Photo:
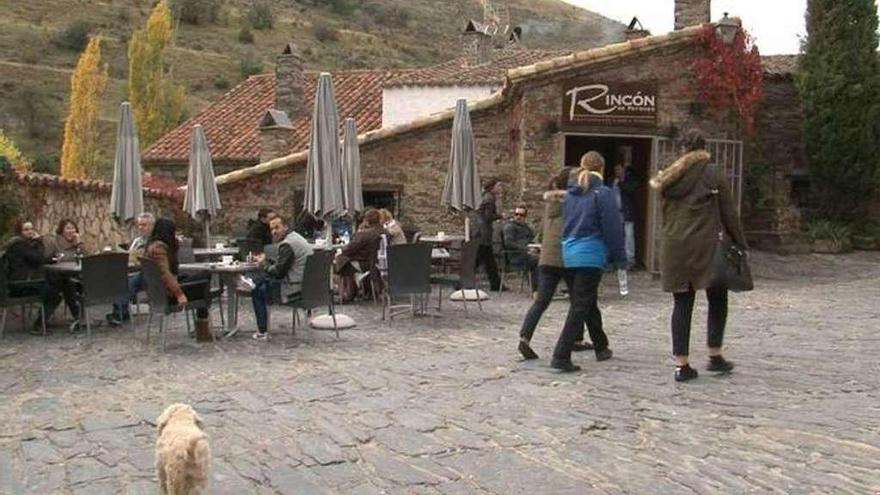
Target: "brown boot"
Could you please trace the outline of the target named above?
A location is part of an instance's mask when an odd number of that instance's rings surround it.
[[[197,318],[195,322],[195,328],[196,338],[197,342],[212,342],[213,339],[210,327],[210,323],[208,319]]]

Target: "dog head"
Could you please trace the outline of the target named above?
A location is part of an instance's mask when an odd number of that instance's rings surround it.
[[[160,435],[169,422],[178,421],[185,421],[193,423],[200,429],[204,428],[202,419],[190,405],[178,403],[176,403],[167,407],[163,413],[157,419],[157,428]]]

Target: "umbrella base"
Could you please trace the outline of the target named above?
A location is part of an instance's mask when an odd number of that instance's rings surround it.
[[[309,324],[312,328],[324,330],[326,329],[333,330],[334,328],[334,323],[333,318],[329,315],[321,315],[315,317],[310,320]],[[343,314],[337,313],[335,316],[336,324],[336,328],[341,329],[348,329],[356,326],[356,322],[350,317]]]
[[[468,289],[466,290],[459,290],[455,291],[450,294],[449,299],[453,301],[462,301],[463,299],[469,301],[475,301],[479,300],[481,301],[490,299],[487,293],[481,290]]]

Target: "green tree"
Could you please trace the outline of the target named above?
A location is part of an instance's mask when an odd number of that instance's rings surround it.
[[[129,66],[128,94],[137,126],[140,144],[145,147],[153,143],[167,131],[179,124],[184,114],[184,101],[185,95],[183,86],[174,83],[165,71],[164,60],[165,51],[173,35],[171,15],[165,0],[161,0],[154,8],[147,22],[146,28],[133,32],[128,48]]]
[[[81,55],[71,76],[71,84],[68,113],[65,122],[61,161],[61,175],[65,177],[82,178],[93,176],[98,159],[98,127],[99,103],[104,94],[108,80],[107,65],[101,65],[100,37],[96,36],[91,38],[85,49]]]
[[[880,156],[880,61],[877,54],[878,40],[878,19],[874,0],[809,0],[807,7],[807,33],[799,68],[798,83],[805,114],[804,137],[807,148],[816,218],[849,224],[862,218],[877,186]]]

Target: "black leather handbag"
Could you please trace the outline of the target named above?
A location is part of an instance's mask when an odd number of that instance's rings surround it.
[[[753,281],[745,250],[735,244],[727,233],[721,217],[720,200],[716,192],[715,199],[716,216],[718,225],[718,237],[715,252],[711,266],[712,275],[709,284],[709,288],[724,288],[736,292],[751,291],[754,287]]]

